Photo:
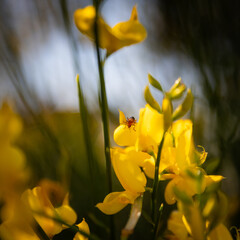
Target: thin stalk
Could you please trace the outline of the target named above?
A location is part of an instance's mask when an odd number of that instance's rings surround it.
[[[95,177],[94,170],[94,162],[93,151],[90,136],[88,124],[87,122],[88,118],[88,113],[84,99],[82,90],[81,85],[79,80],[79,76],[78,74],[76,78],[77,82],[78,91],[79,107],[79,111],[83,129],[84,140],[85,144],[89,168],[90,178],[92,189],[91,187],[93,194],[93,199],[95,195],[95,194],[94,175]],[[66,0],[61,0],[60,3],[66,32],[69,38],[69,41],[74,62],[74,66],[76,71],[79,72],[80,70],[79,62],[77,54],[78,50],[77,45],[74,39],[69,19],[68,8]]]
[[[93,194],[93,199],[95,195],[94,192],[95,192],[94,177],[94,162],[90,136],[87,121],[87,115],[84,100],[80,84],[79,80],[79,76],[78,74],[76,78],[78,90],[79,107],[79,111],[82,123],[82,126],[85,143],[86,150],[87,154],[88,162],[89,166],[90,178]]]
[[[152,199],[152,218],[153,222],[155,222],[156,214],[157,197],[157,193],[159,178],[159,168],[161,156],[161,153],[164,141],[165,135],[165,131],[163,135],[163,136],[159,145],[157,157],[155,165],[155,172],[153,184]]]
[[[94,1],[94,3],[96,10],[96,17],[94,26],[95,40],[95,44],[97,55],[98,69],[99,73],[100,87],[100,97],[102,117],[103,127],[104,137],[105,149],[106,167],[106,171],[108,182],[108,192],[112,192],[112,184],[111,169],[110,148],[109,126],[108,111],[108,105],[106,92],[104,75],[103,70],[103,66],[101,60],[99,46],[98,25],[97,27],[98,11],[98,1]]]
[[[112,192],[112,183],[111,168],[110,147],[109,127],[108,110],[108,105],[106,92],[104,75],[103,70],[103,66],[101,60],[99,46],[98,23],[97,25],[99,3],[98,0],[94,0],[94,4],[96,11],[96,15],[94,24],[95,44],[96,51],[97,55],[98,68],[100,85],[100,97],[99,95],[102,117],[103,127],[104,139],[105,151],[106,167],[106,171],[108,186],[108,193]],[[114,218],[111,214],[110,219],[110,239],[113,240],[115,239],[115,229]]]
[[[157,215],[156,223],[154,227],[154,240],[157,240],[159,229],[159,225],[163,210],[163,204],[161,204],[159,209]]]

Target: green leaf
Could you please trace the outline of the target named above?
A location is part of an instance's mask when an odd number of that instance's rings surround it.
[[[154,87],[162,92],[163,92],[163,90],[161,84],[150,74],[148,74],[148,79],[150,84]]]
[[[144,97],[146,101],[151,107],[159,112],[161,112],[161,110],[160,106],[156,100],[155,100],[150,91],[149,86],[146,86],[144,93]]]

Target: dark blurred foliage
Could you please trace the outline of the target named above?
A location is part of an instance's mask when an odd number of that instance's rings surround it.
[[[214,131],[214,144],[208,143],[218,148],[218,155],[214,157],[220,158],[220,164],[218,169],[225,167],[231,162],[238,173],[238,182],[240,174],[240,111],[240,19],[239,10],[240,12],[240,1],[236,0],[230,1],[226,0],[216,1],[199,0],[193,1],[161,0],[159,3],[159,9],[163,17],[164,23],[164,30],[161,36],[161,40],[166,48],[182,52],[191,57],[195,64],[199,69],[203,79],[198,83],[208,103],[204,110],[201,113],[202,120],[207,119],[210,126],[205,126],[208,133]],[[235,213],[232,220],[239,225],[240,213],[238,205],[238,213]],[[210,156],[211,154],[211,149],[207,143],[207,139],[205,139],[203,146],[208,146]],[[211,114],[208,114],[209,107]],[[200,130],[196,128],[196,133]],[[231,178],[231,174],[227,177]]]
[[[24,150],[32,170],[32,177],[28,187],[34,187],[41,178],[49,178],[60,181],[71,190],[71,204],[77,212],[80,222],[82,217],[86,218],[92,231],[104,239],[108,231],[107,227],[109,219],[98,211],[94,206],[97,202],[101,202],[106,194],[106,183],[102,133],[99,115],[99,109],[92,113],[87,113],[94,159],[96,163],[94,170],[94,179],[95,184],[91,185],[88,162],[79,114],[70,112],[56,112],[51,102],[42,102],[35,91],[29,84],[29,80],[25,74],[21,61],[21,43],[25,38],[32,37],[38,32],[38,36],[43,40],[50,29],[58,29],[68,36],[68,43],[70,47],[74,65],[74,72],[79,72],[80,64],[77,57],[78,42],[73,30],[72,16],[73,10],[92,1],[63,0],[55,1],[48,0],[22,1],[15,1],[1,0],[0,15],[0,70],[12,83],[0,80],[1,87],[13,84],[17,108],[24,118],[25,129],[18,143]],[[148,3],[158,7],[160,19],[148,13],[145,21],[149,21],[155,31],[151,31],[149,38],[154,39],[147,48],[155,55],[163,51],[181,52],[190,57],[201,74],[201,82],[196,83],[196,86],[201,87],[206,101],[195,99],[203,105],[200,112],[197,103],[194,116],[196,143],[201,143],[209,153],[209,161],[213,166],[206,166],[210,173],[223,173],[229,166],[234,166],[234,170],[237,174],[236,182],[232,183],[231,175],[233,171],[226,171],[228,179],[228,186],[235,185],[229,191],[239,187],[240,165],[240,131],[239,127],[240,103],[239,97],[240,87],[240,1],[228,1],[188,0],[184,1],[170,0],[155,0]],[[237,198],[235,209],[231,213],[230,225],[240,225],[239,194],[228,192],[229,196]],[[129,211],[129,206],[115,216],[118,236],[126,221]],[[136,230],[136,234],[130,239],[143,239],[144,231],[151,228],[145,219],[141,218]],[[73,234],[66,230],[53,239],[65,239]],[[117,116],[111,115],[111,131],[117,124]],[[115,177],[114,189],[121,189]],[[20,14],[23,22],[18,26],[18,18]]]

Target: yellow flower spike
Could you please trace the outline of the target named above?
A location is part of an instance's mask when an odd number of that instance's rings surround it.
[[[119,120],[120,126],[117,127],[114,132],[113,136],[116,143],[121,146],[134,146],[136,142],[137,136],[137,129],[138,125],[134,117],[128,118],[126,120],[126,118],[123,112],[119,111]]]
[[[89,235],[90,235],[90,230],[88,225],[84,218],[83,218],[82,222],[78,224],[77,223],[77,227],[80,228],[78,229],[84,232]],[[88,240],[88,237],[83,236],[83,235],[78,232],[74,237],[73,240]]]
[[[156,155],[158,150],[158,146],[163,136],[164,131],[164,127],[163,114],[161,114],[152,108],[147,104],[144,108],[140,110],[140,115],[138,125],[138,132],[137,130],[138,135],[137,138],[136,147],[138,151],[150,152],[154,152]]]
[[[135,153],[129,154],[125,150],[120,148],[113,148],[115,149],[111,149],[111,158],[113,167],[116,174],[120,182],[124,189],[134,194],[138,194],[145,191],[146,182],[146,178],[144,174],[136,163],[136,162],[132,161],[132,157]]]
[[[101,48],[107,49],[108,55],[123,47],[141,42],[146,38],[147,34],[145,29],[142,24],[138,20],[136,5],[135,7],[134,5],[130,19],[128,21],[119,23],[112,28],[104,22],[104,20],[100,17],[98,18],[99,38],[99,44]],[[95,40],[94,33],[94,21],[96,16],[96,12],[94,6],[88,6],[83,9],[79,9],[75,11],[74,16],[74,20],[77,27],[82,33],[88,36],[91,40]]]
[[[139,196],[137,195],[127,191],[122,191],[124,192],[113,192],[108,194],[105,198],[103,202],[104,203],[99,203],[95,206],[104,213],[108,215],[111,215],[116,213],[120,211],[129,204],[133,204],[135,199]]]
[[[170,126],[171,126],[172,120],[172,106],[171,102],[168,97],[164,97],[164,98],[162,102],[162,110],[164,118],[164,131],[167,131]]]

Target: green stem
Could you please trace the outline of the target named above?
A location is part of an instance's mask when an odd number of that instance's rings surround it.
[[[110,147],[109,127],[108,110],[108,105],[106,92],[104,75],[103,70],[103,66],[101,60],[99,46],[98,24],[98,12],[99,4],[98,0],[94,0],[94,4],[96,11],[96,15],[94,24],[95,44],[96,49],[98,66],[100,85],[100,95],[99,97],[102,116],[103,128],[104,138],[105,150],[106,168],[106,172],[108,184],[108,193],[112,192],[112,183],[111,168]],[[111,214],[110,219],[110,239],[113,240],[115,239],[115,229],[114,218]]]
[[[157,193],[159,178],[159,168],[161,156],[161,153],[164,141],[165,136],[165,132],[164,131],[163,136],[159,145],[157,157],[155,165],[155,172],[153,184],[152,199],[152,218],[153,222],[155,222],[157,199]]]
[[[112,192],[112,184],[111,169],[110,148],[109,128],[108,111],[108,105],[106,92],[104,75],[103,70],[103,68],[100,56],[99,43],[98,28],[97,24],[98,14],[98,1],[94,1],[96,10],[96,18],[94,26],[95,38],[95,43],[97,55],[98,69],[99,73],[100,87],[100,92],[101,108],[103,125],[104,137],[105,148],[106,166],[107,175],[108,183],[108,192]]]
[[[163,208],[163,204],[161,204],[157,214],[157,218],[156,223],[154,227],[154,240],[157,240],[158,235],[159,231],[159,225],[162,214]]]

